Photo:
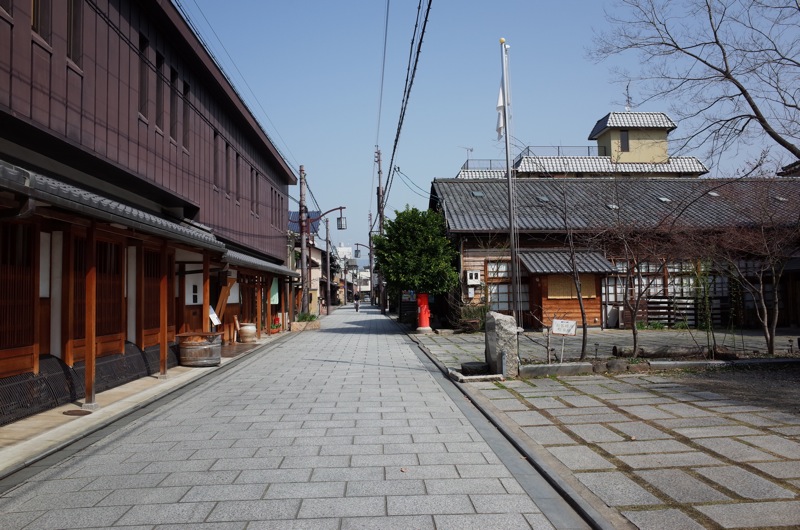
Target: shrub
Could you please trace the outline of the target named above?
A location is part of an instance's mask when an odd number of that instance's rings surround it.
[[[665,325],[661,322],[652,322],[648,324],[648,328],[652,330],[661,330],[665,329]]]
[[[317,319],[317,316],[313,314],[309,313],[300,313],[297,317],[297,321],[300,322],[309,322],[313,321]]]

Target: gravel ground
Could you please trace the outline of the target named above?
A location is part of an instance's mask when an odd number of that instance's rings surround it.
[[[695,373],[678,373],[670,374],[671,378],[681,381],[697,389],[719,393],[733,399],[744,401],[750,404],[769,407],[796,414],[800,413],[800,365],[778,368],[764,368],[711,370]]]

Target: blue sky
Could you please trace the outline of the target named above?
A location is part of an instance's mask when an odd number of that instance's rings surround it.
[[[413,0],[392,0],[390,5],[382,106],[380,102],[386,2],[378,0],[233,0],[179,0],[197,30],[291,166],[305,165],[310,190],[322,211],[345,205],[348,231],[334,231],[336,213],[331,218],[333,244],[368,243],[368,211],[376,218],[377,169],[373,159],[376,145],[381,147],[385,185],[396,132],[418,2]],[[454,177],[468,156],[474,159],[504,159],[504,144],[496,140],[496,105],[501,73],[499,38],[504,37],[510,46],[510,76],[512,100],[512,135],[520,145],[591,145],[587,138],[595,122],[609,112],[625,110],[624,87],[612,82],[611,66],[638,69],[635,56],[594,65],[585,55],[595,33],[605,26],[603,9],[611,5],[608,0],[504,0],[434,0],[394,162],[408,178],[408,182],[396,175],[389,191],[387,217],[409,205],[424,210],[432,179]],[[634,108],[639,111],[667,111],[667,105],[651,104]],[[290,195],[299,197],[299,186]]]

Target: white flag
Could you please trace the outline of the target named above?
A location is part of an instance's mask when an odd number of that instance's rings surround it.
[[[496,128],[497,134],[497,141],[501,140],[503,137],[505,127],[504,112],[503,85],[501,80],[501,84],[498,97],[496,109],[498,113],[497,124]]]

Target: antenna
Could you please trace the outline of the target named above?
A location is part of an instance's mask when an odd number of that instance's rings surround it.
[[[631,100],[629,88],[630,88],[630,82],[628,82],[626,86],[625,92],[626,102],[625,111],[628,112],[631,110]]]
[[[473,148],[471,147],[458,146],[461,148],[466,150],[466,157],[468,162],[470,158],[470,153],[473,152]]]

